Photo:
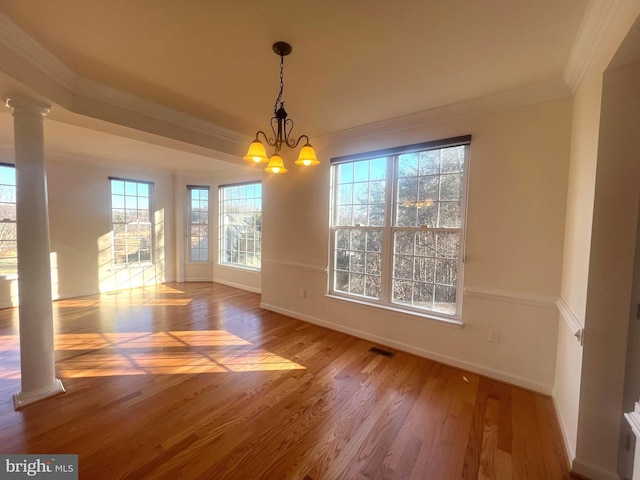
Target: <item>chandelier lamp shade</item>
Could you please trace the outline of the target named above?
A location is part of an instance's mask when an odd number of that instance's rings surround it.
[[[290,54],[292,49],[288,43],[276,41],[273,45],[273,51],[280,56],[280,89],[274,105],[274,114],[270,121],[272,136],[268,136],[263,130],[258,131],[255,138],[250,145],[247,153],[243,158],[247,161],[253,163],[267,164],[265,171],[271,173],[278,174],[287,172],[280,154],[282,147],[286,146],[292,149],[297,147],[304,138],[304,142],[295,165],[308,166],[317,165],[321,162],[317,160],[315,151],[309,142],[307,135],[300,135],[297,139],[291,136],[294,125],[293,120],[287,118],[288,114],[285,110],[282,98],[284,87],[283,73],[284,57]],[[267,156],[265,144],[275,149],[271,157]],[[264,144],[259,137],[263,136]]]

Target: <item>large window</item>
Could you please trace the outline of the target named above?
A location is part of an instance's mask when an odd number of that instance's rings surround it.
[[[460,316],[463,247],[464,241],[467,160],[470,136],[332,159],[333,189],[331,238],[331,293],[375,304],[456,318]]]
[[[112,238],[113,263],[117,266],[135,266],[152,262],[152,205],[153,183],[115,178],[110,178],[111,184]]]
[[[219,212],[220,218],[219,263],[252,269],[260,269],[261,265],[262,187],[260,182],[253,183],[219,186]]]
[[[189,246],[188,257],[190,262],[209,262],[209,187],[192,186],[188,186],[188,224]]]
[[[15,166],[6,164],[0,164],[0,276],[13,275],[17,274],[17,239],[16,216],[16,183]]]

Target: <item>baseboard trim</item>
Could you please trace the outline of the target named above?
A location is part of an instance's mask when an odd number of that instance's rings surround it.
[[[261,288],[258,288],[245,285],[216,278],[214,278],[207,281],[221,284],[254,293],[261,294]]]
[[[576,457],[572,464],[572,472],[581,478],[585,478],[593,480],[620,480],[619,475],[615,472],[597,466]]]
[[[214,280],[211,275],[210,277],[193,277],[183,278],[183,279],[179,281],[183,283],[196,282],[213,282]]]
[[[348,327],[318,318],[265,303],[260,303],[261,308],[314,324],[386,346],[445,364],[504,382],[550,396],[552,392],[552,386],[483,366],[461,360],[407,344],[395,341],[369,333],[365,331]]]

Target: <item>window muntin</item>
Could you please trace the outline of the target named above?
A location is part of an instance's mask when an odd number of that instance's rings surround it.
[[[464,137],[465,141],[452,145],[445,141],[382,152],[372,153],[369,159],[364,153],[351,160],[347,157],[334,159],[333,172],[334,178],[330,292],[347,297],[352,296],[372,303],[446,316],[460,317],[461,278],[466,192],[466,180],[465,176],[469,137]]]
[[[111,178],[112,243],[113,261],[114,266],[135,266],[152,262],[152,212],[151,208],[153,188],[153,184],[148,182]]]
[[[231,265],[243,268],[259,270],[261,266],[262,189],[261,182],[221,186],[219,190],[220,231],[219,244],[219,264]]]
[[[14,275],[17,274],[17,235],[16,212],[16,176],[14,165],[0,164],[0,276]]]
[[[188,186],[188,234],[189,238],[188,253],[188,258],[190,262],[209,262],[209,187]]]

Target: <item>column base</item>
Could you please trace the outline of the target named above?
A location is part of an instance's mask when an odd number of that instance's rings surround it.
[[[26,392],[20,391],[13,396],[14,409],[17,410],[34,403],[65,393],[65,390],[61,380],[56,378],[52,386],[44,390],[33,392]]]

